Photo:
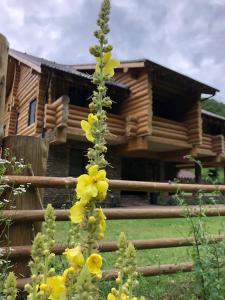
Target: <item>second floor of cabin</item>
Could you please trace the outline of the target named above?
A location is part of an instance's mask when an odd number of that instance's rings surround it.
[[[108,126],[111,133],[107,137],[109,144],[115,145],[120,153],[126,155],[143,156],[155,158],[165,157],[169,160],[179,160],[183,154],[190,154],[205,159],[218,161],[225,160],[225,120],[215,115],[208,114],[201,109],[201,101],[202,95],[213,96],[217,91],[216,89],[171,70],[147,60],[123,62],[116,72],[114,81],[107,83],[108,93],[113,101],[112,109],[108,113]],[[80,121],[87,118],[89,101],[94,89],[90,76],[94,69],[94,65],[64,65],[55,63],[13,50],[11,50],[8,63],[7,86],[7,96],[5,110],[5,135],[23,135],[46,136],[52,144],[66,143],[71,140],[84,140],[84,136],[80,126]]]

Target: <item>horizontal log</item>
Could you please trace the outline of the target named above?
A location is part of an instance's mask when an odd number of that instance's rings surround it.
[[[132,93],[135,93],[143,90],[147,90],[148,92],[149,86],[147,79],[146,81],[142,82],[141,82],[133,87],[132,89]]]
[[[196,244],[194,238],[190,237],[186,238],[180,237],[178,238],[157,239],[147,240],[135,240],[131,241],[133,244],[136,250],[140,250],[170,248],[177,247],[192,246]],[[28,245],[29,246],[24,246],[4,247],[0,247],[0,251],[3,257],[6,257],[10,259],[14,259],[24,257],[28,257],[31,255],[31,251],[32,247]],[[97,249],[101,252],[113,252],[119,249],[118,248],[117,241],[112,241],[110,242],[101,242],[97,245],[96,249]],[[62,253],[70,246],[61,244],[56,244],[50,251],[57,255],[62,255]],[[212,243],[219,242],[224,240],[224,236],[220,235],[214,237],[208,242]]]
[[[163,131],[159,129],[157,131],[157,129],[153,127],[152,135],[155,136],[160,137],[164,137],[168,139],[176,139],[178,140],[187,142],[188,140],[188,139],[187,135],[183,135],[181,134]]]
[[[177,190],[181,190],[185,192],[196,192],[200,190],[207,192],[211,192],[218,191],[225,192],[225,185],[219,185],[197,184],[186,184],[162,182],[152,182],[138,181],[116,180],[109,180],[109,185],[110,189],[115,190],[140,191],[147,191],[158,192],[162,191],[173,192],[177,192]],[[2,178],[2,182],[12,185],[25,184],[29,183],[34,186],[38,187],[49,188],[64,188],[67,186],[73,188],[77,185],[77,178],[69,177],[58,177],[36,176],[27,176],[9,175]]]
[[[150,219],[173,218],[185,218],[185,211],[181,208],[173,208],[167,210],[165,209],[140,208],[132,209],[124,208],[126,209],[120,208],[115,208],[113,209],[104,209],[104,212],[108,220],[139,219]],[[44,210],[21,210],[23,211],[17,210],[18,211],[12,210],[5,210],[2,212],[2,216],[10,219],[17,222],[21,222],[44,221]],[[209,208],[205,208],[204,212],[207,216],[211,217],[216,216],[225,216],[225,207]],[[65,221],[69,220],[69,210],[55,210],[56,220],[59,221]],[[202,210],[198,207],[192,207],[189,212],[189,216],[196,216],[202,214]]]
[[[172,125],[176,125],[174,126],[177,127],[185,128],[185,125],[181,125],[186,123],[182,123],[174,120],[170,120],[165,118],[159,117],[154,115],[153,118],[153,122],[156,121],[160,123],[167,123]]]
[[[184,262],[186,263],[175,264],[171,264],[159,265],[151,266],[139,267],[137,268],[137,272],[141,274],[143,276],[154,276],[165,275],[174,274],[180,272],[191,272],[193,269],[193,263],[191,262]],[[112,270],[110,271],[104,271],[103,274],[102,280],[109,280],[114,279],[118,276],[118,272],[116,270]],[[25,284],[30,283],[30,278],[23,278],[21,279],[17,279],[17,288],[19,289],[23,289],[25,285]]]
[[[180,138],[185,137],[186,140],[187,138],[187,131],[183,130],[176,130],[171,128],[170,129],[168,125],[167,129],[165,125],[165,128],[163,128],[159,126],[153,126],[153,131],[155,131],[159,132],[159,133],[163,131],[164,132],[170,134],[180,135],[182,137]]]

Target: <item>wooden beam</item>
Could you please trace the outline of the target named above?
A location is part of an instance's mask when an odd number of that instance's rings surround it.
[[[187,214],[184,209],[179,207],[167,209],[160,208],[158,209],[152,209],[150,205],[149,207],[143,208],[135,208],[137,209],[129,208],[107,208],[103,209],[104,214],[108,220],[117,220],[140,219],[154,219],[185,218]],[[2,216],[11,220],[17,224],[20,223],[24,225],[24,226],[28,223],[33,222],[44,221],[44,210],[2,210]],[[225,216],[225,207],[219,206],[212,207],[205,205],[204,209],[194,206],[190,207],[188,214],[189,217],[194,217],[200,215],[202,215],[203,211],[206,216],[210,217],[221,216]],[[56,209],[55,211],[56,221],[70,221],[70,215],[69,210]],[[217,191],[215,187],[213,192]],[[224,193],[224,189],[220,191]],[[193,185],[191,184],[185,184],[188,185]],[[218,190],[219,190],[219,185]]]
[[[0,145],[1,147],[3,136],[4,138],[4,119],[5,105],[6,85],[7,68],[8,60],[8,56],[9,44],[5,36],[0,33]]]

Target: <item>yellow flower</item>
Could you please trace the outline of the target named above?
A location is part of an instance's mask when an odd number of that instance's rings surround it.
[[[75,269],[72,267],[65,269],[62,276],[63,278],[64,283],[66,283],[67,279],[69,274],[71,274],[75,272]]]
[[[105,236],[104,235],[106,228],[106,218],[103,212],[102,208],[100,208],[98,209],[99,219],[99,237],[97,238],[101,239]]]
[[[54,276],[47,278],[47,279],[46,283],[50,291],[50,295],[48,299],[55,300],[62,300],[66,299],[66,288],[64,284],[63,277],[61,276]]]
[[[128,300],[128,296],[126,294],[122,293],[120,297],[120,300]]]
[[[102,262],[102,258],[101,255],[97,254],[98,253],[95,253],[91,254],[88,258],[86,262],[87,267],[90,273],[97,275],[100,275],[101,273]]]
[[[108,52],[104,54],[103,59],[104,66],[103,69],[103,74],[106,76],[110,77],[110,78],[114,76],[114,69],[118,67],[119,67],[120,63],[118,60],[114,59],[111,58],[112,55],[111,52]],[[100,69],[99,65],[100,63],[100,59],[98,56],[96,59],[97,62],[96,67],[96,72],[98,73]]]
[[[73,267],[74,271],[78,271],[83,265],[84,263],[84,257],[81,251],[81,247],[79,246],[76,247],[72,249],[66,249],[64,253],[63,253],[66,257],[69,264]]]
[[[88,121],[82,120],[81,123],[81,127],[85,133],[87,140],[91,142],[95,142],[93,141],[95,140],[92,134],[92,128],[95,121],[98,121],[97,115],[96,117],[94,114],[90,113],[88,116]]]
[[[78,177],[78,181],[76,190],[77,196],[77,197],[83,205],[86,205],[92,198],[96,198],[98,200],[102,200],[106,198],[108,187],[108,183],[106,178],[106,174],[105,170],[98,170],[98,166],[96,165],[92,165],[88,170],[88,174],[84,174]]]
[[[45,293],[48,289],[48,285],[43,283],[43,284],[40,285],[40,291],[43,291]]]
[[[85,212],[85,208],[84,207],[80,201],[76,202],[70,209],[70,218],[72,223],[78,224],[82,222],[84,217]]]
[[[116,300],[116,297],[111,293],[109,293],[107,297],[107,300]]]

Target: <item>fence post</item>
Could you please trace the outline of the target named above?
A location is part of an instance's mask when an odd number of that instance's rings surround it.
[[[41,176],[45,175],[47,166],[48,152],[49,147],[46,139],[28,136],[8,136],[3,139],[3,150],[9,147],[10,151],[10,155],[16,156],[17,160],[22,158],[26,164],[31,164],[31,168],[26,169],[24,175],[34,175]],[[24,223],[15,223],[10,226],[9,234],[10,246],[14,246],[31,245],[35,232],[40,231],[40,223],[28,222]],[[26,193],[16,199],[14,205],[17,210],[42,209],[43,207],[42,203],[43,193],[43,189],[38,189],[31,186]],[[14,266],[14,271],[18,277],[25,276],[29,276],[29,271],[27,267],[27,258],[19,258],[21,259],[12,262]]]
[[[9,45],[7,40],[5,36],[0,33],[0,147],[1,145],[4,134],[4,116],[5,104],[6,84],[7,65],[8,63],[8,53]]]

